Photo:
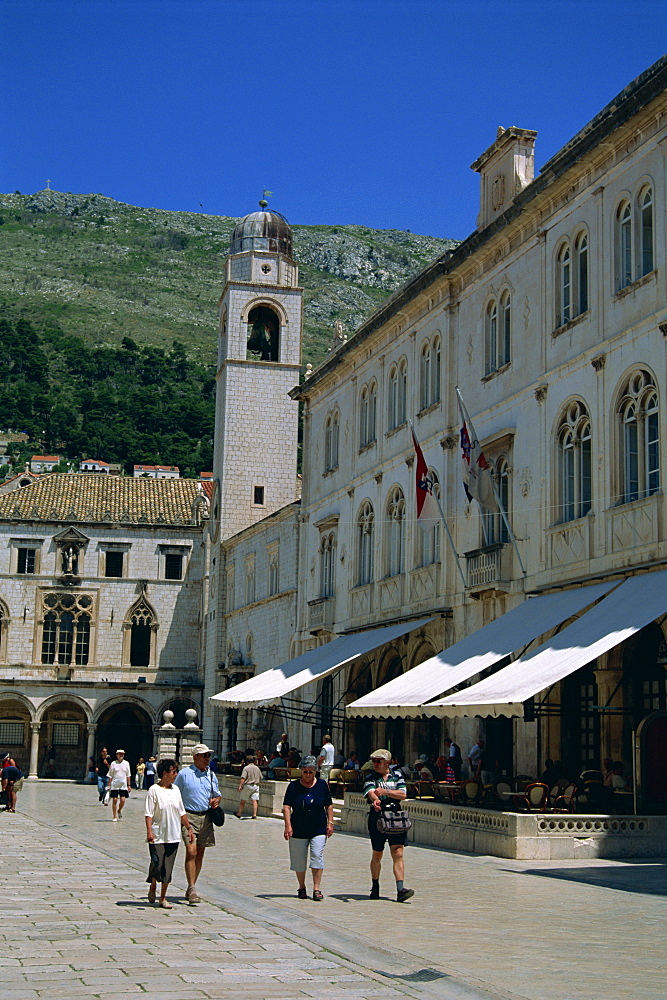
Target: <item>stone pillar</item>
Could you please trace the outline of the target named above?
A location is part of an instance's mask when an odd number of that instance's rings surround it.
[[[88,737],[87,744],[87,751],[86,766],[84,778],[84,782],[87,778],[89,769],[88,764],[90,757],[94,757],[95,751],[95,736],[97,728],[97,724],[93,723],[89,723],[87,726]]]
[[[30,722],[31,736],[30,756],[29,769],[29,773],[26,780],[38,780],[38,765],[39,743],[39,734],[41,726],[41,722]]]

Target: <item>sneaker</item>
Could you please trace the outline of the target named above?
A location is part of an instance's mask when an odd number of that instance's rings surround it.
[[[380,900],[380,893],[379,888],[372,887],[369,897],[370,900]]]
[[[397,901],[402,903],[406,901],[414,896],[414,890],[410,889],[401,889],[397,894]]]
[[[118,821],[117,817],[113,817],[112,819],[112,823],[113,821],[114,823]]]
[[[185,897],[189,905],[195,905],[201,902],[201,900],[196,891],[196,889],[194,886],[190,886],[186,891]]]

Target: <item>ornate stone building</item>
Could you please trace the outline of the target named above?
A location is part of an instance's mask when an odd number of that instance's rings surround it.
[[[0,498],[0,746],[11,751],[23,770],[33,776],[83,777],[88,756],[104,744],[112,751],[123,745],[131,762],[154,751],[154,730],[162,721],[162,711],[173,710],[177,726],[184,727],[187,708],[201,709],[203,681],[201,638],[201,598],[205,564],[204,530],[209,504],[198,481],[140,480],[92,474],[47,475]]]

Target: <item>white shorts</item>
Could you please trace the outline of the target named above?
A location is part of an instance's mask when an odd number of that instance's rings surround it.
[[[308,850],[310,846],[310,867],[316,869],[324,869],[323,854],[327,839],[326,835],[319,835],[310,839],[293,837],[289,838],[290,870],[297,872],[304,872],[308,866],[307,863]]]
[[[260,793],[260,788],[258,784],[246,783],[241,790],[240,795],[242,800],[259,801]]]

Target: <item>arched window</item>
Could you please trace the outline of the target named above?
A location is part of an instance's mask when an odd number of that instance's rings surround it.
[[[252,309],[248,315],[247,332],[247,359],[274,362],[279,361],[280,322],[276,313],[269,306],[261,305]]]
[[[400,487],[394,487],[390,493],[387,501],[386,514],[387,531],[386,540],[386,557],[385,562],[386,576],[390,577],[401,574],[404,568],[404,536],[405,514],[405,501],[403,493]]]
[[[398,426],[399,422],[398,416],[399,412],[399,379],[398,366],[394,365],[390,370],[388,380],[387,418],[388,422],[388,429],[391,430]]]
[[[559,520],[563,522],[571,521],[584,516],[590,511],[592,503],[592,461],[590,417],[584,404],[576,400],[568,406],[561,420],[558,432],[559,462],[560,514]]]
[[[338,467],[339,436],[339,414],[337,410],[328,416],[325,425],[325,471],[330,471]]]
[[[372,505],[369,501],[365,501],[360,510],[357,522],[357,581],[359,586],[370,584],[373,580],[374,520],[374,514]]]
[[[580,315],[588,311],[588,240],[586,232],[582,232],[578,236],[575,241],[576,266],[577,286],[577,313]]]
[[[130,637],[129,660],[130,666],[149,666],[151,662],[151,640],[154,627],[154,618],[152,610],[146,601],[142,599],[134,607],[130,615]]]
[[[433,378],[432,383],[433,387],[432,394],[432,403],[439,403],[441,400],[441,340],[439,336],[435,336],[433,343],[433,353],[432,370]]]
[[[360,448],[365,447],[375,441],[376,437],[377,386],[374,381],[362,388],[360,403],[360,437],[359,435]]]
[[[440,524],[436,524],[427,530],[420,529],[419,533],[421,545],[421,565],[425,566],[440,562]],[[427,474],[432,483],[433,494],[439,499],[440,497],[440,488],[438,478],[434,470],[429,469]]]
[[[397,418],[397,426],[406,422],[407,416],[407,361],[403,359],[399,362],[398,373]]]
[[[566,242],[562,247],[558,255],[557,280],[557,297],[558,307],[557,326],[563,325],[569,322],[571,318],[571,259],[569,246]]]
[[[646,188],[640,193],[639,202],[639,223],[640,245],[639,249],[641,277],[651,272],[654,266],[653,237],[653,198],[651,188]]]
[[[42,637],[41,662],[45,664],[86,666],[89,661],[92,599],[88,594],[62,593],[46,593],[43,598],[45,612],[42,621]]]
[[[431,345],[426,341],[422,347],[420,358],[420,410],[426,409],[432,402],[431,396],[432,382],[432,362]]]
[[[509,363],[511,359],[511,301],[509,292],[505,291],[502,296],[500,306],[501,327],[498,348],[498,357],[499,367]]]
[[[485,339],[486,361],[485,371],[487,375],[497,370],[498,366],[497,361],[496,349],[497,341],[497,327],[498,319],[496,301],[491,301],[487,308],[485,322]]]
[[[336,538],[335,532],[331,531],[323,534],[321,538],[320,551],[320,556],[321,560],[320,565],[321,569],[320,576],[320,596],[323,598],[329,598],[334,596],[335,586],[335,560]]]
[[[617,288],[622,289],[630,285],[633,279],[632,216],[630,204],[625,202],[618,207],[616,219],[617,281]]]
[[[622,449],[621,463],[622,475],[622,502],[629,502],[654,494],[660,487],[660,439],[658,394],[651,376],[645,369],[632,373],[625,386],[621,398],[619,409]]]

